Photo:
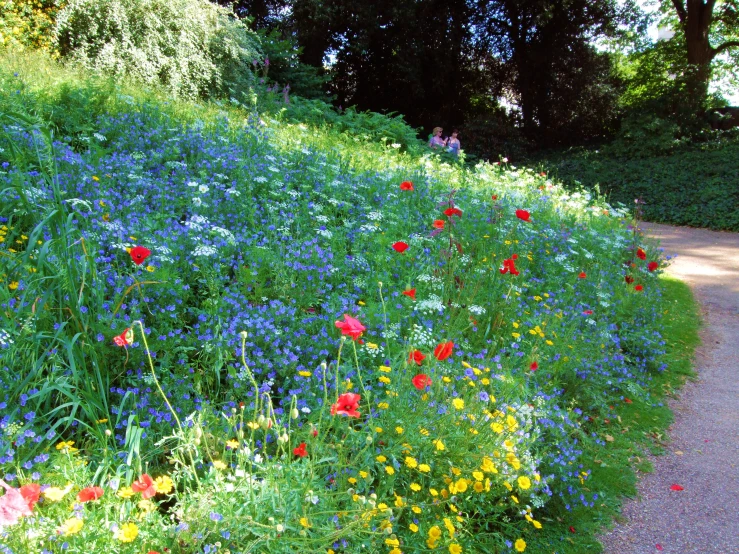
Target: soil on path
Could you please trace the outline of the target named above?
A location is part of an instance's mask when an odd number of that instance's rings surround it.
[[[638,498],[626,500],[623,507],[623,515],[613,530],[600,538],[606,554],[739,554],[739,234],[644,223],[641,228],[647,236],[659,240],[666,256],[676,255],[666,272],[690,285],[703,313],[702,343],[698,350],[695,363],[698,379],[683,388],[678,399],[670,403],[676,419],[671,427],[665,455],[652,458],[655,472],[639,476]],[[670,490],[673,483],[685,488],[681,491]]]

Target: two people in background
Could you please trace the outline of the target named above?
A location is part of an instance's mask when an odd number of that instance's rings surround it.
[[[435,127],[432,132],[432,136],[429,141],[429,147],[434,149],[439,148],[446,150],[448,152],[458,157],[461,146],[458,137],[458,130],[454,129],[451,136],[446,138],[442,138],[442,134],[443,128],[439,127]]]

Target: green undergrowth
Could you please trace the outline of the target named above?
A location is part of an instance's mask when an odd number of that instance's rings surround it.
[[[586,489],[598,494],[600,501],[596,510],[578,507],[568,514],[568,519],[557,518],[547,521],[539,541],[531,545],[533,552],[548,552],[556,550],[557,554],[579,554],[585,552],[601,552],[602,548],[598,541],[598,535],[618,517],[624,497],[636,497],[638,475],[654,470],[648,456],[664,454],[668,439],[667,430],[674,417],[666,402],[689,380],[694,378],[693,359],[695,351],[700,342],[699,333],[701,322],[698,305],[685,282],[663,275],[660,280],[663,287],[664,308],[662,318],[666,351],[661,361],[669,368],[655,377],[651,393],[643,399],[636,399],[614,406],[615,417],[594,422],[594,431],[605,441],[603,446],[590,443],[584,453],[584,458],[592,461],[592,470]]]
[[[704,143],[680,145],[665,153],[636,156],[617,155],[608,147],[598,150],[588,150],[577,153],[569,152],[549,157],[544,165],[549,173],[571,187],[583,186],[606,195],[612,203],[623,203],[631,207],[636,198],[644,201],[644,218],[649,221],[718,230],[739,231],[739,212],[736,208],[739,203],[739,138],[735,132],[724,132],[708,138]]]

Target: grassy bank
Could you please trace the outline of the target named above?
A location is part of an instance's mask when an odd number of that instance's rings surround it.
[[[662,396],[689,371],[675,364],[673,318],[691,313],[678,285],[663,280],[659,250],[630,229],[631,215],[586,194],[573,194],[543,174],[510,166],[450,164],[426,150],[377,137],[380,121],[363,134],[354,113],[345,125],[328,116],[320,127],[300,123],[269,107],[275,98],[257,98],[254,105],[173,103],[159,95],[69,72],[38,59],[21,68],[0,69],[0,366],[0,468],[15,510],[0,530],[4,552],[255,552],[582,552],[595,549],[597,524],[610,518],[642,446],[663,431],[669,421]]]

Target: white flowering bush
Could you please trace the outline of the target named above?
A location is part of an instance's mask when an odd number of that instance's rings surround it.
[[[204,0],[72,0],[59,12],[56,27],[56,46],[63,57],[80,63],[87,68],[118,76],[127,76],[149,85],[161,85],[176,97],[193,99],[226,94],[234,96],[248,89],[254,80],[250,63],[261,56],[258,38],[244,24],[232,17],[230,11]]]

